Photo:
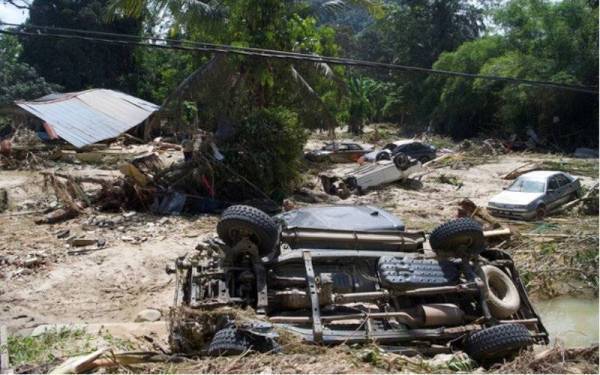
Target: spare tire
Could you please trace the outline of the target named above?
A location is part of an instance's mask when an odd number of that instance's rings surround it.
[[[244,353],[251,348],[251,344],[247,337],[240,332],[236,327],[232,326],[220,330],[215,334],[209,346],[208,351],[208,356],[216,356],[239,355]]]
[[[509,276],[497,267],[490,265],[485,265],[481,267],[486,279],[489,292],[487,301],[491,314],[496,318],[501,319],[508,318],[517,312],[520,306],[520,298],[518,290]]]
[[[459,218],[443,224],[434,229],[429,238],[430,245],[435,252],[441,255],[470,256],[478,255],[485,248],[485,240],[482,228],[480,224],[471,218]]]
[[[271,217],[259,209],[250,206],[242,205],[235,205],[226,209],[223,213],[217,227],[218,236],[229,246],[235,246],[242,238],[248,237],[258,248],[260,256],[268,255],[278,243],[279,231],[279,227]]]
[[[401,170],[406,170],[409,166],[410,168],[410,159],[406,154],[402,153],[398,153],[398,154],[394,156],[393,161],[397,168]]]
[[[521,350],[526,348],[533,344],[533,340],[531,335],[526,327],[520,324],[511,323],[498,325],[475,332],[466,337],[464,344],[464,350],[469,356],[478,362],[483,363],[506,359],[516,354]]]

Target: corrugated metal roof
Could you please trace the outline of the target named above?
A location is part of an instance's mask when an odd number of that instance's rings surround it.
[[[51,125],[60,137],[77,147],[82,147],[103,140],[116,137],[142,122],[154,112],[158,110],[159,106],[135,97],[116,91],[104,89],[94,89],[86,91],[47,96],[33,101],[20,101],[15,103],[20,107]]]

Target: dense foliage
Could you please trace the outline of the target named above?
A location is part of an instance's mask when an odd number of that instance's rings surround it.
[[[496,13],[495,20],[504,33],[500,36],[488,36],[462,45],[454,52],[442,54],[433,67],[440,69],[547,81],[588,86],[598,86],[598,11],[582,0],[564,1],[559,3],[536,0],[514,0]],[[521,85],[512,85],[491,81],[430,77],[428,89],[433,97],[429,105],[432,111],[432,118],[439,130],[458,137],[472,136],[482,131],[497,133],[501,135],[517,134],[522,135],[530,128],[538,132],[548,145],[569,146],[597,146],[598,134],[598,99],[596,95]]]
[[[34,68],[19,60],[23,49],[17,39],[11,36],[3,35],[0,38],[0,107],[7,105],[18,99],[32,99],[49,93],[60,88],[56,85],[49,84],[45,79],[38,74]]]
[[[63,86],[65,90],[72,91],[98,87],[111,87],[129,91],[140,77],[135,74],[136,68],[132,47],[93,43],[79,40],[35,38],[26,37],[22,39],[24,49],[22,57],[23,61],[31,65],[48,81]],[[27,22],[36,25],[45,25],[59,27],[131,34],[135,35],[140,33],[142,25],[140,21],[132,18],[119,18],[106,23],[106,10],[108,0],[34,0],[29,8],[29,17]]]
[[[397,124],[399,132],[412,133],[430,129],[459,138],[481,135],[523,136],[528,128],[534,129],[548,146],[570,151],[573,146],[598,144],[598,95],[486,80],[459,78],[412,72],[361,69],[310,63],[281,61],[253,57],[156,50],[40,38],[22,38],[23,54],[11,52],[10,69],[0,69],[4,82],[15,82],[11,86],[3,85],[1,93],[10,93],[10,98],[34,96],[49,91],[49,85],[34,72],[70,91],[100,86],[119,89],[164,105],[179,136],[198,127],[215,132],[226,149],[244,143],[244,166],[236,169],[255,180],[270,194],[287,190],[294,180],[304,138],[297,129],[332,128],[347,125],[352,132],[360,133],[366,123],[387,121]],[[596,1],[576,0],[484,0],[480,1],[460,0],[192,0],[33,0],[30,11],[29,23],[135,34],[155,34],[171,38],[176,45],[181,39],[362,59],[471,73],[531,79],[598,87],[598,5]],[[254,137],[252,143],[239,137]],[[276,165],[272,171],[264,165]]]

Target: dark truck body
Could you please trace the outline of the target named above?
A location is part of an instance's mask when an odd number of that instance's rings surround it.
[[[178,304],[187,308],[204,310],[227,306],[250,307],[265,321],[299,335],[306,341],[327,344],[376,342],[426,353],[449,351],[459,347],[475,333],[502,325],[525,332],[527,344],[548,342],[548,334],[530,303],[526,291],[510,256],[502,251],[484,250],[471,257],[440,256],[428,249],[429,242],[423,231],[406,231],[401,221],[383,210],[373,207],[335,207],[309,208],[278,215],[278,241],[272,251],[263,252],[250,235],[228,245],[213,239],[206,247],[222,249],[224,256],[208,260],[205,254],[179,259],[177,265],[179,277]],[[498,268],[512,280],[521,302],[510,315],[502,318],[493,316],[486,301],[489,289],[481,277],[482,266]],[[172,336],[181,340],[176,331]]]

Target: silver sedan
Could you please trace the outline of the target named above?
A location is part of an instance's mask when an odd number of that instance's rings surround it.
[[[576,199],[580,193],[581,187],[579,180],[566,173],[555,171],[535,171],[524,174],[516,179],[507,189],[492,198],[489,202],[487,208],[492,215],[506,217],[529,220],[530,219],[541,219],[549,212],[567,202]]]

